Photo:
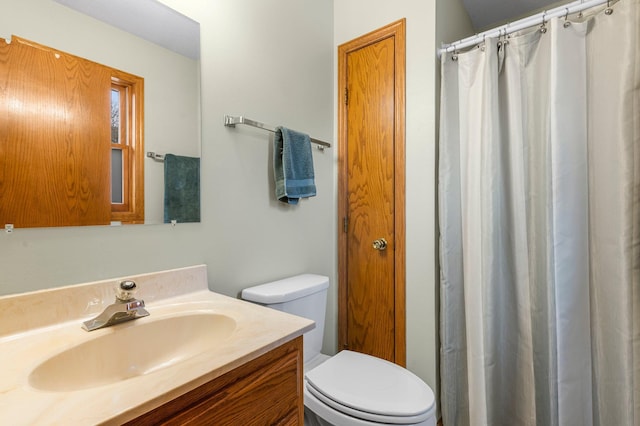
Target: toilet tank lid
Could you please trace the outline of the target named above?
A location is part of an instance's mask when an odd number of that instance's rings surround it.
[[[303,274],[251,287],[243,290],[241,295],[242,299],[263,304],[272,304],[288,302],[306,296],[319,292],[328,288],[329,284],[329,278],[325,276],[313,274]]]

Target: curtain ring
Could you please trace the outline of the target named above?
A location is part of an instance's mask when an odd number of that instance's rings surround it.
[[[502,37],[503,39],[503,45],[505,45],[509,44],[509,39],[510,37],[509,32],[507,27],[505,26],[503,29]],[[507,26],[509,25],[508,23]]]
[[[611,15],[613,13],[613,9],[611,7],[611,0],[607,0],[607,8],[605,10],[605,14],[607,15]]]
[[[582,19],[583,17],[583,15],[582,10],[580,10],[577,16],[578,19]],[[584,2],[584,0],[580,0],[580,1],[581,6]]]
[[[509,43],[508,38],[509,38],[507,29],[505,26],[504,30],[503,39],[503,45],[508,45]]]
[[[500,28],[499,30],[498,43],[498,47],[501,48],[505,47],[508,43],[507,36],[507,32],[506,28]]]
[[[546,23],[546,11],[544,11],[542,17],[542,23],[539,30],[543,34],[547,32]]]
[[[566,28],[568,28],[571,24],[571,22],[569,20],[568,22],[569,8],[565,8],[566,13],[565,14],[563,27]]]

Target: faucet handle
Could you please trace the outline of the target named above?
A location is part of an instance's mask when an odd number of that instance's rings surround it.
[[[135,293],[137,289],[137,286],[135,282],[131,280],[125,280],[120,282],[116,290],[116,298],[121,301],[127,301],[133,299]]]

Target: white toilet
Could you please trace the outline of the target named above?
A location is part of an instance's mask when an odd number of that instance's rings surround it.
[[[243,299],[296,315],[315,320],[316,328],[304,335],[304,363],[305,377],[304,381],[305,425],[363,426],[398,425],[435,426],[435,399],[431,388],[414,374],[400,366],[372,356],[345,350],[332,357],[320,353],[322,345],[327,293],[329,281],[328,277],[312,274],[305,274],[245,289],[242,293]]]

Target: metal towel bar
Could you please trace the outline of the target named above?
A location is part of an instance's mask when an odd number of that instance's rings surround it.
[[[155,160],[160,161],[164,161],[164,155],[155,153],[155,152],[150,151],[146,153],[146,156]]]
[[[247,125],[266,130],[271,132],[275,132],[275,127],[253,120],[246,118],[242,116],[236,116],[224,115],[224,125],[228,127],[235,127],[236,124],[242,124]],[[318,145],[318,148],[322,150],[326,147],[331,147],[330,143],[319,140],[310,137],[311,142]]]

